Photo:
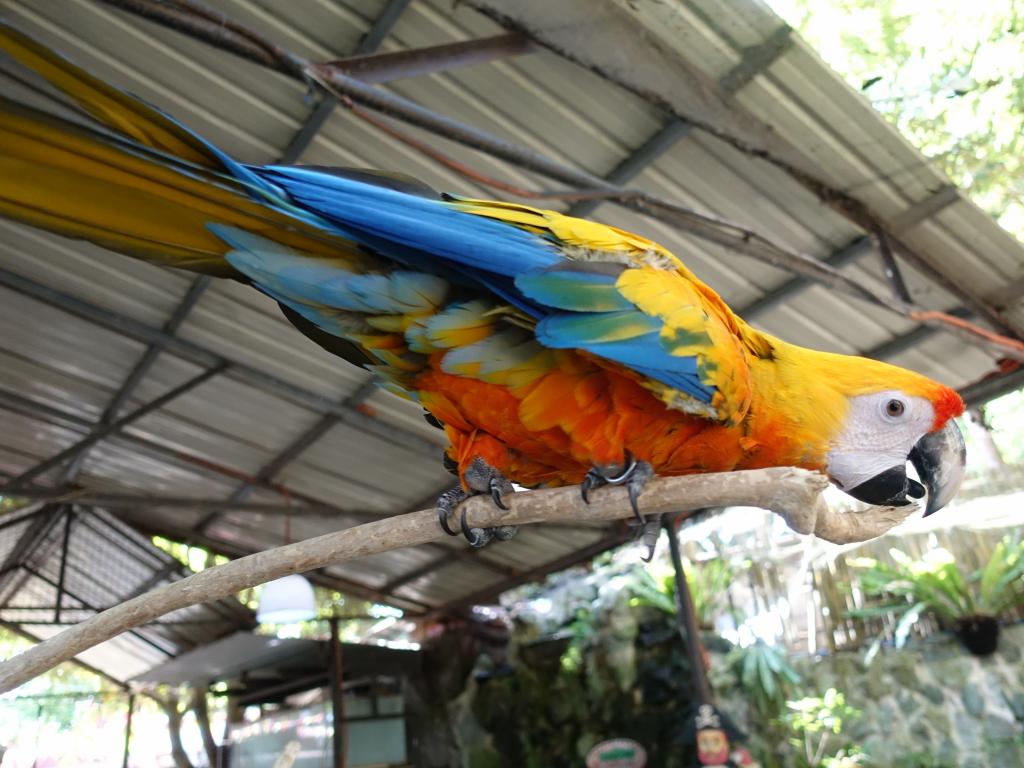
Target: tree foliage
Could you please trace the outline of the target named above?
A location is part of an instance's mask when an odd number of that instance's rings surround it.
[[[769,0],[775,10],[794,26],[831,66],[865,94],[875,108],[899,128],[904,135],[997,220],[1018,237],[1024,236],[1024,3],[1014,0],[966,3],[961,0]]]

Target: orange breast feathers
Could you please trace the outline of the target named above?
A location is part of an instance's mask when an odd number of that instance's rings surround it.
[[[780,448],[767,439],[748,436],[743,425],[728,426],[670,408],[640,383],[635,375],[579,353],[559,352],[554,364],[528,384],[512,387],[448,373],[440,370],[441,355],[414,382],[421,404],[443,423],[451,445],[448,454],[462,474],[477,455],[514,482],[529,487],[541,485],[555,486],[579,483],[592,466],[621,465],[627,454],[650,463],[658,474],[666,476],[767,466],[778,462]]]

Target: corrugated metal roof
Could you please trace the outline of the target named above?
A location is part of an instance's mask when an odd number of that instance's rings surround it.
[[[9,513],[0,532],[0,621],[18,625],[38,637],[50,637],[67,624],[81,621],[142,591],[167,585],[187,575],[189,570],[142,535],[103,510],[41,505]],[[155,664],[230,633],[256,624],[252,613],[235,599],[225,599],[174,611],[159,620],[103,644],[79,656],[81,660],[122,682]],[[62,595],[58,612],[58,595]]]
[[[88,488],[213,499],[225,499],[331,412],[343,415],[273,478],[277,484],[244,491],[251,503],[288,503],[292,493],[335,506],[338,516],[293,519],[289,534],[298,539],[422,505],[451,481],[440,465],[440,434],[423,422],[419,409],[382,391],[338,407],[360,390],[366,376],[296,335],[269,299],[238,284],[218,281],[207,289],[175,334],[187,347],[170,344],[143,378],[122,413],[178,385],[219,357],[239,364],[91,449],[77,482]],[[0,287],[0,408],[0,470],[14,476],[77,440],[89,430],[189,290],[192,277],[117,256],[98,248],[0,222],[0,267],[32,281],[28,288]],[[243,161],[265,162],[278,158],[313,109],[301,84],[163,28],[88,0],[46,3],[6,2],[6,17],[102,77],[155,103]],[[642,98],[547,51],[389,84],[394,93],[594,174],[606,174],[665,124],[670,116]],[[801,41],[796,39],[737,93],[737,103],[779,131],[828,182],[870,204],[889,221],[941,191],[946,181]],[[863,233],[780,170],[697,130],[677,143],[629,185],[745,225],[801,251],[825,257]],[[580,527],[579,531],[524,529],[514,541],[471,553],[454,541],[364,559],[321,574],[335,583],[414,610],[428,610],[496,589],[608,540],[604,529]],[[704,0],[632,4],[626,1],[638,40],[652,37],[715,79],[742,61],[743,49],[770,39],[782,22],[755,0],[723,4]],[[984,296],[1024,271],[1022,247],[961,197],[902,235],[959,282]],[[314,61],[349,54],[384,6],[383,0],[314,0],[295,6],[264,0],[218,0],[208,5]],[[793,342],[845,352],[866,351],[914,328],[913,323],[813,286],[757,317],[757,324]],[[413,175],[440,189],[494,196],[339,108],[300,158],[309,163],[376,167]],[[747,306],[790,279],[784,272],[611,205],[602,205],[595,217],[660,240],[736,307]],[[286,533],[281,515],[237,508],[207,521],[209,510],[157,505],[116,510],[140,529],[193,538],[235,555],[281,543]],[[414,0],[382,47],[390,51],[476,38],[503,30],[467,4]],[[992,353],[936,332],[893,360],[957,386],[992,368]],[[518,168],[414,128],[403,129],[484,173],[527,187],[552,186]],[[914,299],[926,307],[948,309],[957,303],[949,294],[907,268]],[[877,259],[868,255],[844,270],[881,292],[887,291]],[[58,108],[44,98],[10,82],[14,95]],[[88,305],[43,296],[49,287]],[[92,322],[94,307],[114,314]]]

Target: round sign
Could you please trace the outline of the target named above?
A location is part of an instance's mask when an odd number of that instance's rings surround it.
[[[635,741],[628,739],[613,739],[596,744],[588,753],[586,759],[586,768],[645,768],[647,761],[646,750]]]

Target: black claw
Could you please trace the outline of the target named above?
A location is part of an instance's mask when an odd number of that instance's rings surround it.
[[[445,533],[450,536],[456,536],[459,534],[449,526],[447,519],[447,514],[440,510],[438,510],[438,520],[440,525]]]
[[[492,478],[490,482],[490,494],[493,502],[500,510],[508,511],[509,507],[504,502],[502,496],[501,481],[496,478]]]
[[[597,467],[589,470],[580,486],[583,501],[589,504],[589,493],[592,489],[605,485],[627,485],[631,507],[637,520],[642,524],[644,519],[639,510],[638,497],[649,479],[653,476],[653,469],[649,463],[637,460],[627,452],[624,468],[616,475],[610,476]]]
[[[598,486],[601,480],[598,480],[599,476],[593,468],[586,475],[580,487],[582,499],[584,503],[589,505],[589,492],[594,488]]]
[[[460,524],[461,532],[471,546],[475,548],[480,548],[486,546],[491,540],[493,536],[493,529],[471,528],[468,523],[467,517],[467,513],[464,509],[460,516]]]
[[[645,520],[644,527],[642,531],[641,538],[647,549],[646,555],[642,556],[642,560],[647,563],[651,562],[655,551],[661,527],[661,515],[655,515],[649,520]]]
[[[449,524],[448,520],[451,514],[461,501],[465,499],[467,495],[458,485],[456,487],[442,494],[438,499],[436,506],[436,510],[438,521],[443,531],[450,536],[459,536],[458,532],[452,529]]]
[[[447,516],[443,512],[439,512],[438,517],[439,523],[445,533],[450,536],[456,536],[459,534],[452,529],[449,525],[447,521]]]

